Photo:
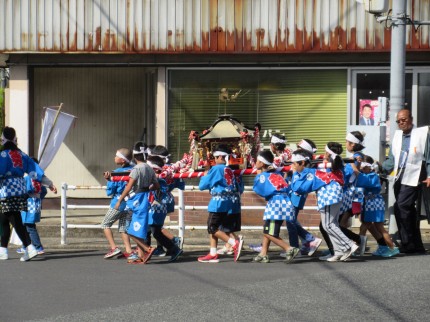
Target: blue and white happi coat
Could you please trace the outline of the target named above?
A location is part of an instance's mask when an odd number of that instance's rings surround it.
[[[27,199],[27,211],[21,211],[22,222],[25,224],[34,224],[40,222],[41,216],[41,209],[42,199],[47,195],[47,189],[39,182],[35,180],[30,178],[28,175],[24,177],[26,184],[27,192],[29,196]]]
[[[141,192],[130,195],[126,203],[128,209],[132,211],[132,216],[131,220],[130,225],[127,231],[127,234],[143,239],[147,239],[150,203],[149,202],[150,192]]]
[[[169,187],[164,179],[158,179],[160,187],[159,192],[151,191],[150,204],[151,204],[149,212],[149,218],[148,225],[158,225],[163,226],[164,222],[167,215],[167,206],[169,202],[171,202],[169,191]]]
[[[302,172],[293,174],[293,179],[291,186],[292,191],[303,195],[311,192],[316,191],[318,209],[322,209],[327,206],[342,202],[343,194],[343,173],[340,171],[326,171],[309,168],[305,168]]]
[[[20,197],[25,195],[27,191],[24,175],[27,173],[30,178],[41,182],[44,172],[37,163],[32,160],[28,155],[19,150],[5,150],[0,152],[0,198],[5,199],[13,197]]]
[[[106,192],[107,196],[111,196],[110,208],[114,208],[118,200],[125,188],[128,182],[129,181],[108,181],[107,183]],[[132,171],[133,166],[127,166],[125,167],[121,167],[114,170],[113,169],[113,173],[118,172]],[[118,210],[120,211],[124,211],[126,207],[126,203],[124,200],[120,205],[120,206]]]
[[[240,213],[241,206],[240,205],[240,194],[237,180],[232,170],[223,164],[219,164],[212,167],[205,176],[201,177],[199,185],[199,190],[209,190],[212,197],[208,205],[208,212],[225,212],[229,214],[233,214]]]
[[[287,183],[282,176],[277,172],[262,172],[255,177],[254,182],[253,189],[255,193],[265,198],[267,202],[262,220],[284,220],[292,222],[295,221],[295,210],[289,197],[290,189]]]
[[[357,187],[361,187],[364,188],[364,222],[384,222],[385,218],[385,201],[380,193],[381,189],[380,179],[377,173],[372,172],[367,174],[361,173],[358,175],[357,182]]]

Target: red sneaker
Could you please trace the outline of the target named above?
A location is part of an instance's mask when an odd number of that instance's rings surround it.
[[[208,263],[217,263],[219,262],[218,255],[210,255],[210,253],[205,256],[199,257],[198,260],[199,262]]]
[[[153,254],[155,250],[156,249],[152,247],[146,252],[145,252],[142,259],[143,259],[143,264],[145,264],[149,261]]]
[[[237,262],[240,257],[243,246],[243,240],[241,237],[238,241],[237,239],[234,247],[233,245],[234,257],[234,261]]]

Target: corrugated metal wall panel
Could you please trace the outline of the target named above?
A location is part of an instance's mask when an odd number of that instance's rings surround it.
[[[389,51],[391,44],[390,29],[376,22],[374,16],[364,12],[364,5],[354,0],[40,0],[36,1],[24,0],[0,0],[0,52],[117,52],[122,53],[175,52],[290,52],[327,51],[336,52],[348,50],[373,51]],[[416,33],[413,27],[407,26],[407,48],[416,50],[429,48],[429,26],[422,26]],[[430,20],[430,0],[409,0],[406,12],[415,20]]]
[[[105,184],[102,175],[104,171],[116,168],[113,159],[117,148],[124,147],[132,148],[135,142],[142,139],[145,124],[148,124],[148,136],[154,121],[146,119],[145,115],[154,115],[147,110],[154,109],[153,102],[154,97],[147,91],[154,91],[154,86],[148,83],[147,70],[139,67],[128,68],[34,68],[34,75],[34,139],[35,152],[38,148],[41,126],[42,107],[58,105],[64,103],[63,111],[77,116],[76,126],[69,132],[62,147],[52,163],[47,170],[47,175],[59,186],[63,181],[76,185],[94,185]]]

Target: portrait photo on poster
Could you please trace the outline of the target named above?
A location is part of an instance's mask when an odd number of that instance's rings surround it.
[[[378,100],[364,99],[360,99],[359,102],[359,118],[358,125],[366,125],[370,126],[379,125],[380,121],[380,111],[379,107]]]

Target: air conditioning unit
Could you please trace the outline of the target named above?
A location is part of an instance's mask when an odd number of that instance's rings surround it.
[[[364,3],[365,9],[368,12],[374,14],[381,14],[389,11],[389,0],[365,0],[363,1],[358,1]]]

